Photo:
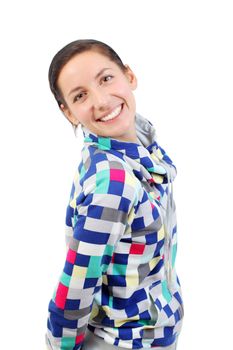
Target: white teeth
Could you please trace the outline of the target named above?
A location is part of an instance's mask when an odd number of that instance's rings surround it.
[[[121,109],[121,105],[118,107],[112,112],[106,116],[100,119],[102,121],[107,121],[112,119],[116,117],[120,113]]]

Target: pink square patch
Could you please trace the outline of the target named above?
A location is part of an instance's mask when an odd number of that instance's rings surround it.
[[[55,303],[57,307],[64,310],[67,296],[68,292],[68,287],[65,286],[61,283],[59,283],[57,290],[55,299]]]
[[[67,255],[67,261],[72,264],[76,263],[75,262],[76,256],[76,252],[70,249],[69,248]]]
[[[125,171],[120,169],[110,169],[110,180],[118,181],[121,182],[125,182]]]

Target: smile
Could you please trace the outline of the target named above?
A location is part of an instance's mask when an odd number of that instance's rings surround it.
[[[113,119],[117,117],[118,117],[118,116],[120,113],[122,109],[122,105],[119,106],[112,111],[111,113],[104,117],[98,120],[98,121],[105,122]]]

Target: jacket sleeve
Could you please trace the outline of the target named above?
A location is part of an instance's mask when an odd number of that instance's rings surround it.
[[[65,265],[52,299],[49,304],[48,329],[46,336],[47,344],[48,348],[54,350],[80,350],[85,337],[85,333],[92,309],[92,306],[95,294],[99,291],[102,283],[102,277],[106,271],[111,261],[115,245],[133,221],[134,213],[134,206],[137,201],[136,181],[134,177],[122,168],[106,168],[99,166],[100,171],[93,175],[92,179],[87,179],[87,184],[75,199],[75,193],[68,211],[73,206],[75,215],[73,217],[73,235],[69,241]]]

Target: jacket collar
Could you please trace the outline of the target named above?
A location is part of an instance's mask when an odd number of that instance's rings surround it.
[[[164,183],[168,181],[166,174],[170,167],[170,178],[173,180],[176,174],[176,169],[171,160],[166,154],[164,150],[159,146],[156,140],[156,132],[151,122],[137,113],[136,112],[135,119],[138,143],[123,141],[109,137],[102,137],[97,135],[84,126],[82,125],[82,129],[86,146],[93,146],[116,155],[130,164],[135,174],[141,181],[144,179],[150,182]]]

